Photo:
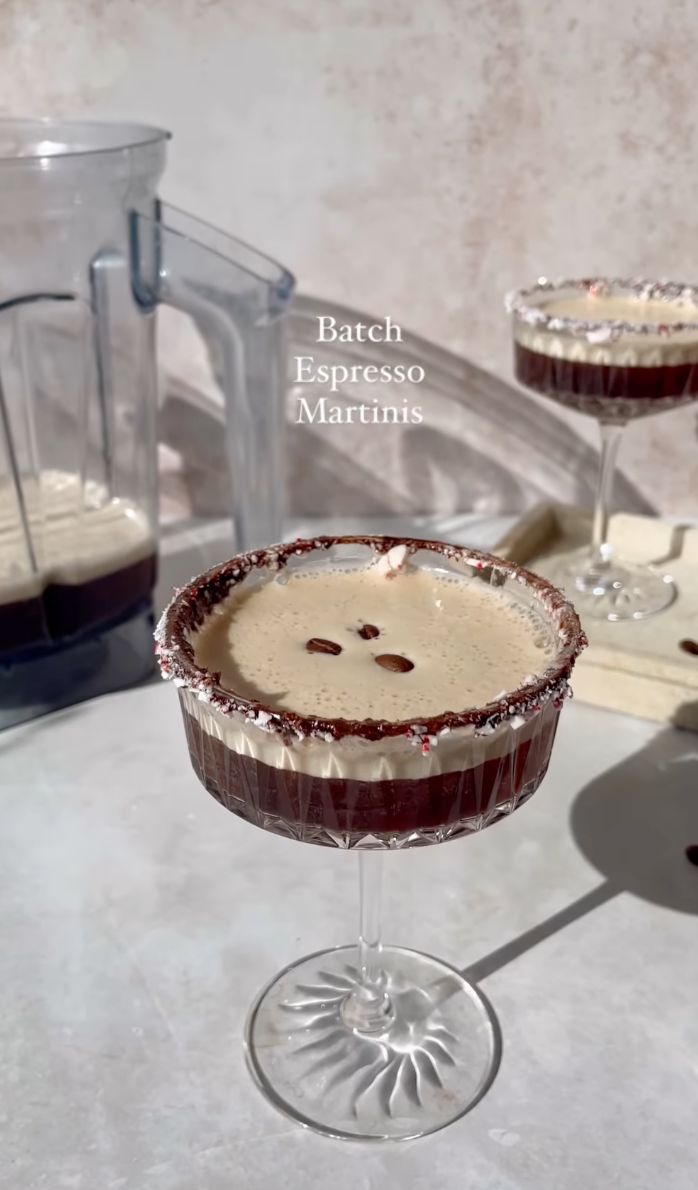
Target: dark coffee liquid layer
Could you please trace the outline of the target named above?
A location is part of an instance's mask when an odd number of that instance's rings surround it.
[[[236,753],[204,730],[187,712],[183,715],[192,765],[201,783],[223,806],[258,826],[314,841],[331,843],[334,835],[350,843],[366,836],[405,836],[415,832],[465,833],[481,828],[517,806],[534,792],[546,772],[558,718],[556,713],[541,730],[501,757],[494,757],[469,770],[409,779],[363,781],[346,778],[312,776],[298,771],[271,767],[249,756]]]
[[[581,361],[572,361],[530,350],[515,341],[514,348],[515,375],[522,385],[583,410],[591,402],[612,402],[617,401],[636,402],[649,406],[630,413],[631,417],[657,411],[651,407],[654,402],[661,402],[661,409],[671,408],[698,399],[698,362],[650,367],[625,366],[620,364],[604,365]]]
[[[119,616],[130,607],[134,607],[149,597],[157,578],[157,559],[154,553],[118,570],[78,584],[51,583],[37,596],[0,605],[0,653],[17,652],[24,648],[57,642],[84,632]]]

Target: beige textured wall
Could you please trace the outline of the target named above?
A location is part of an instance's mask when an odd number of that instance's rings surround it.
[[[402,0],[146,0],[0,0],[0,113],[123,116],[164,124],[175,132],[165,196],[276,254],[298,273],[303,290],[397,318],[406,326],[500,373],[509,374],[507,329],[501,308],[502,292],[541,273],[640,272],[697,280],[696,191],[698,172],[698,7],[693,0],[435,0],[419,3]],[[698,446],[694,410],[654,418],[629,430],[623,469],[666,511],[695,513],[698,506]],[[578,431],[591,438],[594,426],[575,416]]]

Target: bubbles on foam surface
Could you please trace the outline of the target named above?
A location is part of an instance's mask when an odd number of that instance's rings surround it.
[[[407,719],[441,713],[447,707],[456,711],[493,702],[499,689],[515,690],[527,676],[544,668],[551,635],[537,614],[499,586],[491,587],[486,579],[419,568],[388,579],[375,568],[331,566],[304,567],[289,574],[287,583],[269,582],[241,591],[213,632],[201,634],[197,653],[215,654],[215,666],[223,671],[223,685],[243,695],[283,707],[326,717]],[[374,663],[376,655],[385,652],[409,658],[415,668],[405,673],[387,671]],[[304,645],[314,635],[340,643],[340,654],[308,654]],[[358,629],[365,622],[380,627],[380,641],[361,639]]]

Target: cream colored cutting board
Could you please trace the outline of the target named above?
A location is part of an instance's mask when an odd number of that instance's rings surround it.
[[[588,703],[698,730],[698,658],[683,651],[678,643],[686,638],[698,641],[698,528],[671,525],[653,518],[617,514],[611,519],[610,539],[619,557],[638,562],[652,562],[674,577],[679,596],[669,608],[644,620],[616,622],[589,620],[583,623],[591,644],[577,663],[573,683],[575,696]],[[589,541],[591,529],[590,516],[577,509],[546,503],[526,514],[498,544],[494,552],[518,562],[546,576],[550,571],[551,561]]]

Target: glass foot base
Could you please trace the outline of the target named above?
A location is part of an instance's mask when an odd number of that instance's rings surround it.
[[[497,1071],[501,1050],[497,1021],[482,995],[451,966],[415,951],[394,947],[383,947],[382,960],[392,1018],[375,1032],[361,1033],[345,1020],[347,1000],[357,988],[356,947],[344,947],[317,953],[285,968],[260,994],[250,1012],[245,1031],[246,1058],[256,1083],[274,1106],[303,1125],[336,1138],[391,1140],[416,1138],[446,1126],[473,1107],[489,1087]]]
[[[669,606],[676,597],[676,589],[671,577],[649,566],[634,566],[613,560],[607,568],[592,569],[589,565],[588,553],[582,552],[566,559],[549,576],[551,581],[563,589],[582,619],[588,618],[614,621],[643,619]]]

